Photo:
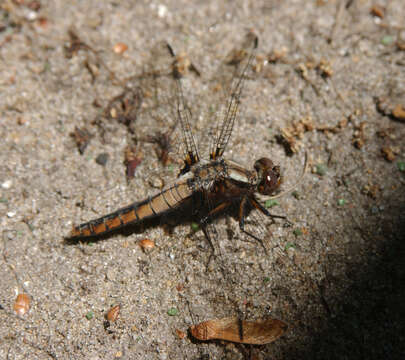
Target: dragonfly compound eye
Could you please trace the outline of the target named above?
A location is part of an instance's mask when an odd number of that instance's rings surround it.
[[[258,174],[258,182],[257,189],[260,194],[265,195],[270,195],[277,189],[280,184],[280,170],[279,166],[275,166],[271,160],[267,158],[262,158],[255,162],[255,168]]]

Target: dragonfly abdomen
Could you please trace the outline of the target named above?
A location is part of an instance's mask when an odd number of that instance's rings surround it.
[[[82,224],[73,228],[70,238],[80,238],[100,235],[117,229],[129,224],[135,224],[152,217],[158,216],[177,207],[182,201],[192,195],[192,191],[186,183],[175,184],[164,190],[158,194],[141,202],[135,203],[104,216]]]

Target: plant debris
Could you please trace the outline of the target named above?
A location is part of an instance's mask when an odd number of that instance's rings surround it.
[[[172,148],[171,141],[173,133],[177,124],[177,123],[173,127],[166,132],[158,132],[154,135],[147,136],[145,141],[157,145],[155,149],[156,154],[160,162],[165,166],[172,162],[172,160],[169,155]]]
[[[104,111],[104,114],[107,119],[116,120],[120,123],[124,124],[132,133],[133,131],[132,126],[137,119],[138,113],[143,101],[143,96],[142,92],[140,88],[137,87],[133,89],[127,89],[119,95],[113,98],[109,103]]]
[[[276,136],[277,141],[284,146],[287,154],[291,155],[298,152],[301,145],[297,139],[302,139],[304,133],[309,131],[313,131],[315,127],[314,126],[313,121],[311,116],[307,116],[289,126],[282,129],[280,134]]]
[[[401,103],[396,103],[392,102],[389,98],[382,96],[380,97],[375,99],[377,110],[377,111],[386,116],[392,117],[394,119],[403,122],[405,121],[405,105]]]
[[[109,310],[106,314],[106,320],[108,320],[110,322],[114,322],[118,319],[120,312],[121,306],[118,304],[109,309]]]
[[[149,239],[141,239],[143,240],[139,241],[139,245],[145,253],[149,253],[155,246],[155,242]]]
[[[128,146],[125,150],[125,158],[124,163],[126,166],[126,176],[128,180],[133,178],[135,174],[135,171],[137,167],[142,161],[142,157],[140,152],[138,152],[136,146]]]
[[[392,162],[395,160],[395,154],[392,149],[392,148],[388,146],[386,147],[381,148],[381,152],[383,156],[387,161]]]
[[[379,18],[382,19],[384,18],[386,9],[385,8],[384,6],[378,4],[374,4],[371,8],[370,10],[370,14]]]
[[[89,143],[92,136],[89,131],[85,128],[81,128],[75,127],[75,130],[70,135],[75,141],[78,148],[80,154],[82,155],[87,147]]]
[[[365,142],[365,137],[364,130],[367,124],[365,123],[367,122],[361,122],[359,125],[355,126],[355,130],[353,136],[352,144],[358,149],[360,149],[364,146]]]

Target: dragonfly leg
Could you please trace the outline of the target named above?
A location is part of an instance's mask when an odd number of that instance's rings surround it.
[[[208,271],[209,267],[210,264],[212,259],[215,255],[215,248],[212,241],[211,236],[208,229],[206,225],[201,222],[200,221],[200,225],[203,232],[211,248],[211,250],[206,266],[206,271]]]
[[[260,211],[265,215],[272,218],[278,218],[283,219],[289,223],[289,224],[293,224],[288,220],[286,216],[280,215],[271,214],[268,210],[255,199],[251,197],[250,201],[253,206]]]
[[[266,247],[265,247],[262,239],[256,236],[249,232],[244,228],[247,209],[247,205],[249,202],[249,200],[247,196],[246,196],[242,198],[239,209],[239,226],[241,231],[247,235],[251,237],[260,243],[263,248],[266,255],[268,255],[268,253]],[[268,211],[265,209],[264,209],[264,210]]]
[[[217,233],[217,232],[214,225],[210,223],[211,219],[217,214],[228,207],[230,204],[230,202],[225,202],[220,204],[209,212],[204,218],[200,220],[200,226],[206,238],[209,243],[212,250],[210,255],[206,266],[208,272],[209,265],[213,257],[216,255],[214,243],[213,244],[212,238],[210,233],[214,233],[214,237]],[[218,247],[218,252],[221,258],[221,252],[219,246]]]
[[[210,220],[212,220],[213,217],[226,208],[232,204],[229,202],[223,202],[213,209],[209,211],[209,212],[201,221],[201,223],[206,224],[208,224]]]

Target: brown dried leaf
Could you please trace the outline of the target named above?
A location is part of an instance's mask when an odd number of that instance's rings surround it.
[[[243,321],[232,317],[219,319],[209,320],[190,327],[191,334],[197,339],[204,341],[214,339],[224,340],[233,342],[251,344],[266,344],[274,341],[286,332],[288,325],[281,320],[273,319],[261,319],[254,321]]]
[[[141,247],[144,252],[150,252],[155,246],[155,242],[149,239],[144,239],[139,242],[139,246]]]
[[[376,4],[372,6],[370,10],[371,15],[381,18],[381,19],[384,18],[385,12],[385,7],[382,6],[378,4]]]
[[[401,104],[397,104],[392,111],[392,116],[396,118],[398,120],[405,121],[405,106]]]
[[[381,150],[382,153],[384,157],[387,161],[392,162],[395,160],[395,155],[391,147],[383,147]]]
[[[85,150],[89,143],[92,136],[89,131],[85,128],[81,128],[75,127],[74,133],[73,131],[69,136],[73,137],[79,150],[80,154],[83,154]]]
[[[115,322],[118,318],[120,311],[121,306],[119,305],[115,305],[108,311],[106,315],[106,319],[111,322]]]
[[[136,168],[142,161],[142,155],[137,149],[135,146],[131,147],[132,146],[128,146],[125,150],[124,155],[125,153],[125,158],[124,163],[126,166],[126,173],[127,179],[130,179],[134,177]]]
[[[184,339],[186,337],[186,333],[178,329],[174,330],[176,331],[176,334],[179,339]]]

